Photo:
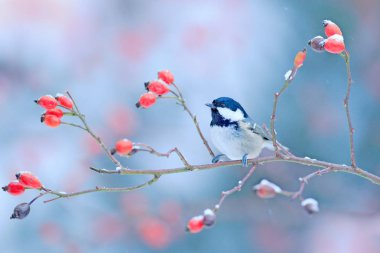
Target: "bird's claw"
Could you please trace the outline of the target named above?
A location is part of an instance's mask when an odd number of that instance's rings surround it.
[[[216,155],[212,160],[213,165],[214,164],[219,162],[221,157],[225,156],[222,154],[218,154],[220,155]]]
[[[245,154],[242,158],[242,166],[244,167],[248,167],[248,154]]]

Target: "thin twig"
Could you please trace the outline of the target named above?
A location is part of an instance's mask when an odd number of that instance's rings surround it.
[[[349,132],[349,133],[350,155],[352,167],[355,168],[357,167],[355,156],[354,141],[353,137],[354,133],[354,129],[352,124],[350,112],[349,107],[349,102],[351,90],[352,82],[351,72],[350,67],[350,55],[349,53],[346,49],[341,55],[343,58],[346,64],[347,76],[347,89],[346,94],[344,100],[344,104]]]
[[[78,127],[84,130],[90,134],[96,141],[100,146],[109,158],[117,167],[121,168],[122,166],[120,162],[111,154],[109,150],[103,142],[100,137],[97,136],[90,128],[87,123],[84,115],[82,114],[81,113],[75,101],[71,95],[70,92],[67,91],[66,93],[68,96],[72,101],[74,106],[74,110],[73,110],[81,121],[83,123],[84,127],[81,127],[78,125],[75,126]],[[67,123],[67,124],[72,125],[74,124],[71,124]]]
[[[152,147],[146,144],[142,143],[135,143],[134,146],[134,152],[145,151],[160,157],[169,157],[172,153],[176,153],[177,155],[180,159],[185,167],[190,168],[192,167],[185,158],[183,154],[181,153],[177,147],[174,148],[165,153],[163,153],[159,152]]]
[[[279,151],[279,146],[277,140],[277,134],[275,128],[275,124],[277,108],[278,100],[282,93],[287,89],[289,85],[293,80],[296,74],[298,69],[297,67],[293,67],[290,74],[286,79],[283,86],[282,87],[278,93],[277,91],[274,95],[274,101],[272,113],[271,118],[270,126],[272,138],[273,146],[277,157],[281,156],[281,154]]]
[[[203,143],[207,149],[211,157],[215,157],[215,155],[208,143],[201,130],[197,119],[196,115],[194,115],[188,107],[186,103],[180,90],[177,85],[173,83],[172,85],[175,87],[178,93],[178,101],[191,118],[201,139],[202,139]],[[174,94],[176,94],[175,92]]]
[[[294,199],[299,198],[302,200],[303,200],[302,194],[303,194],[305,187],[309,180],[315,176],[319,176],[329,173],[334,170],[331,168],[324,168],[326,169],[318,170],[305,176],[301,178],[299,178],[300,184],[299,190],[295,192],[291,192],[283,191],[280,193],[283,195],[288,196]]]
[[[156,182],[160,177],[160,175],[154,175],[154,177],[148,181],[144,183],[131,187],[120,187],[116,188],[102,187],[94,187],[96,188],[81,191],[70,193],[59,192],[44,188],[44,190],[50,194],[54,195],[58,196],[57,197],[47,200],[44,201],[44,203],[52,202],[53,201],[62,198],[69,198],[95,192],[125,192],[143,188],[152,184]]]
[[[244,177],[244,178],[237,183],[239,184],[229,190],[225,191],[224,190],[221,194],[221,197],[219,201],[215,206],[214,208],[214,212],[217,212],[221,207],[226,198],[232,194],[236,192],[241,191],[242,188],[249,178],[251,177],[255,170],[257,166],[256,164],[253,164],[249,171],[248,172]]]

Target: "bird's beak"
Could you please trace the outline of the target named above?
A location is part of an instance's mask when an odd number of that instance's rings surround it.
[[[209,103],[206,103],[208,104],[204,104],[207,106],[211,108],[211,109],[215,109],[216,108],[213,104]]]

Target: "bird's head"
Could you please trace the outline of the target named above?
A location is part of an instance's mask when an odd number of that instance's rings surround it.
[[[242,106],[236,101],[231,98],[227,97],[221,97],[214,100],[209,104],[205,104],[211,109],[212,117],[211,125],[216,125],[227,126],[232,123],[232,124],[237,122],[246,118],[248,118],[248,114],[247,114]]]

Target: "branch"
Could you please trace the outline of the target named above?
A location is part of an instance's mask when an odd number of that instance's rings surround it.
[[[244,177],[244,178],[237,183],[239,184],[229,190],[225,191],[224,190],[221,194],[221,197],[218,203],[219,204],[216,204],[213,211],[216,212],[219,210],[223,203],[226,198],[236,192],[241,191],[242,188],[254,172],[257,166],[256,164],[253,164],[249,171],[248,172]]]
[[[275,123],[277,108],[278,100],[282,93],[287,89],[289,85],[293,80],[296,74],[298,69],[297,67],[293,67],[288,77],[286,75],[284,84],[280,90],[280,91],[275,93],[274,96],[274,101],[272,113],[270,126],[272,138],[273,146],[275,150],[276,157],[280,157],[281,155],[279,151],[279,145],[277,141],[277,134],[275,128]]]
[[[99,137],[91,130],[86,121],[85,117],[80,111],[75,101],[69,92],[67,91],[66,93],[71,100],[72,100],[74,107],[73,111],[83,124],[83,128],[82,126],[70,123],[62,123],[69,125],[80,128],[85,131],[89,133],[96,141],[100,146],[109,158],[116,166],[121,168],[122,166],[120,162],[111,154],[109,150],[103,142],[100,137]]]
[[[207,149],[211,157],[215,157],[215,155],[208,143],[201,130],[198,122],[196,116],[192,113],[188,107],[178,86],[173,83],[172,85],[175,87],[178,93],[172,92],[177,98],[180,104],[188,114],[191,118],[201,139],[202,139],[203,143]]]
[[[261,157],[254,159],[250,159],[248,163],[254,163],[258,165],[267,164],[265,163],[282,162],[292,163],[314,167],[323,168],[331,168],[332,171],[337,172],[344,172],[354,174],[364,178],[373,183],[380,185],[380,177],[360,168],[355,168],[355,169],[350,166],[327,162],[309,158],[307,157],[303,158],[295,156],[285,156],[281,157],[271,156],[266,157]],[[106,174],[134,175],[144,175],[148,174],[155,175],[163,175],[181,173],[188,172],[190,171],[188,167],[183,167],[168,169],[134,170],[130,169],[112,170],[90,167],[90,169],[96,172]],[[233,161],[223,161],[215,164],[211,164],[193,165],[191,166],[194,171],[217,169],[225,167],[229,167],[234,166],[241,165],[241,160],[235,160]]]
[[[349,107],[349,101],[352,83],[352,80],[350,66],[350,57],[349,53],[346,49],[341,55],[345,61],[346,65],[347,75],[347,88],[346,95],[344,99],[344,104],[349,132],[350,153],[351,163],[353,168],[357,167],[355,156],[354,141],[353,137],[354,133],[354,129],[352,124],[350,112]]]
[[[174,148],[170,150],[166,153],[162,153],[157,151],[152,147],[148,145],[141,143],[135,143],[134,146],[133,152],[137,152],[142,151],[148,152],[154,155],[161,157],[168,157],[172,154],[170,153],[176,153],[177,155],[180,159],[185,167],[189,168],[191,171],[192,166],[188,163],[184,156],[179,150],[177,147]]]
[[[305,176],[306,177],[299,178],[300,184],[299,190],[295,192],[283,191],[280,194],[290,197],[294,199],[299,198],[302,200],[303,200],[302,193],[303,195],[304,189],[309,180],[315,176],[321,176],[321,175],[329,173],[333,171],[332,168],[324,168],[326,169],[318,170],[316,171]]]
[[[131,187],[122,187],[114,188],[104,187],[100,187],[98,186],[93,189],[90,189],[71,193],[67,193],[55,191],[45,188],[43,188],[43,190],[50,194],[58,196],[56,198],[48,199],[50,200],[45,200],[44,203],[52,202],[61,198],[68,198],[82,195],[95,192],[125,192],[143,188],[157,182],[160,177],[160,175],[154,175],[154,177],[150,180],[144,183]]]

